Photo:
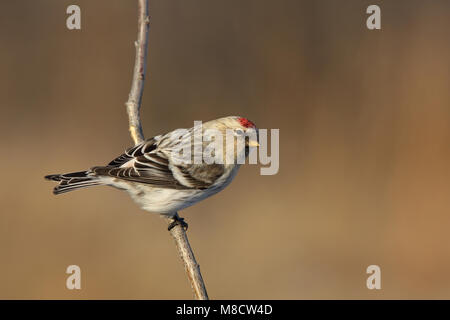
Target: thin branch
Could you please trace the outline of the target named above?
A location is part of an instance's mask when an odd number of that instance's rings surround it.
[[[148,0],[138,0],[138,37],[135,43],[136,49],[136,56],[132,84],[128,100],[126,104],[129,121],[129,130],[132,138],[135,144],[142,142],[144,138],[140,116],[140,110],[145,78],[148,43],[149,20],[148,9]],[[206,289],[200,272],[200,268],[195,258],[187,237],[185,228],[180,223],[169,230],[174,239],[181,259],[183,263],[194,294],[194,298],[200,300],[208,300]],[[168,219],[169,224],[175,219]],[[179,219],[178,214],[173,217]]]
[[[148,12],[148,0],[138,0],[138,36],[135,43],[136,51],[135,64],[134,68],[132,84],[128,100],[126,103],[127,111],[129,118],[129,130],[132,138],[135,144],[142,142],[144,138],[140,116],[140,111],[145,79],[146,65],[148,46],[148,35],[150,19]]]
[[[172,236],[175,241],[180,257],[184,264],[186,274],[189,280],[194,294],[194,298],[198,300],[209,300],[207,293],[205,285],[200,271],[200,267],[196,260],[193,252],[188,240],[185,229],[182,225],[177,225],[171,229],[170,232]],[[168,222],[171,223],[174,219],[168,219]],[[179,218],[177,213],[175,218]]]

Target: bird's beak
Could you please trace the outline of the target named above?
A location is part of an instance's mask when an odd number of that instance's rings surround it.
[[[259,141],[254,140],[250,140],[248,143],[248,146],[251,147],[258,147],[260,146],[258,142]]]

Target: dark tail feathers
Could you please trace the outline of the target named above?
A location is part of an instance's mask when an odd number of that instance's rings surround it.
[[[88,171],[83,171],[79,172],[76,172],[64,174],[54,174],[45,176],[45,179],[59,182],[60,183],[52,190],[55,195],[67,192],[86,187],[98,185],[102,184],[98,178],[98,177],[94,176]]]

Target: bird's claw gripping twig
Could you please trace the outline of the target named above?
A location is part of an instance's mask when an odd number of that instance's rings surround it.
[[[182,218],[177,215],[176,215],[172,218],[172,222],[168,225],[168,231],[169,231],[175,227],[175,226],[179,225],[183,227],[186,231],[188,228],[188,222],[187,224],[184,220],[184,218]]]

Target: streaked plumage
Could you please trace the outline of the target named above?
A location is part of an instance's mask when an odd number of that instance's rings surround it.
[[[111,161],[105,166],[97,166],[85,171],[63,174],[47,175],[46,179],[58,181],[59,185],[54,188],[54,193],[59,194],[85,187],[99,185],[107,185],[126,190],[131,196],[143,209],[148,211],[171,216],[177,212],[224,189],[234,178],[240,165],[235,163],[220,164],[216,163],[209,164],[179,163],[175,150],[185,143],[192,143],[194,135],[194,128],[190,128],[179,138],[174,139],[174,131],[151,138],[129,149],[123,154]],[[223,132],[227,129],[253,131],[257,132],[255,125],[250,121],[241,117],[226,117],[204,123],[202,136],[207,129],[216,129]],[[235,150],[234,158],[241,153],[248,155],[248,141],[243,150]]]

